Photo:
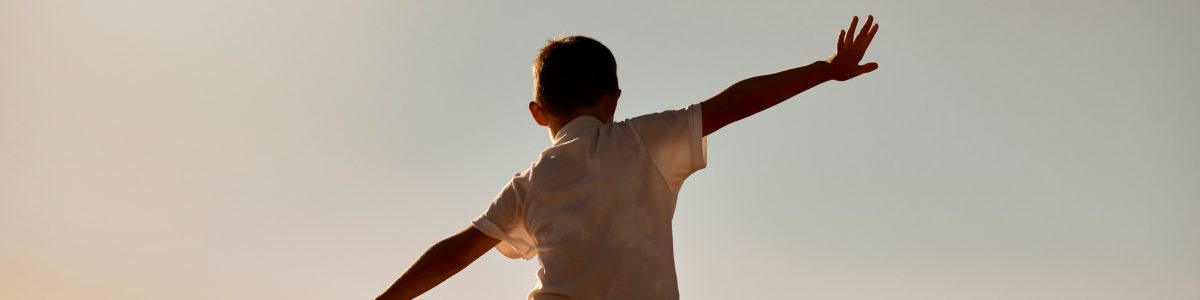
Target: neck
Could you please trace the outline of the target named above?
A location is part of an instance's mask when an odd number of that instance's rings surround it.
[[[590,108],[578,110],[569,116],[555,115],[549,118],[547,126],[550,134],[551,141],[553,144],[554,139],[562,128],[564,126],[577,118],[588,116],[594,117],[599,120],[604,124],[612,123],[613,117],[602,110],[595,107],[590,107]]]

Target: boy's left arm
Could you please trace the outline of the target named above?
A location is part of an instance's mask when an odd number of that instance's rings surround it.
[[[878,64],[873,62],[859,65],[879,26],[873,22],[873,16],[869,16],[861,31],[855,34],[858,18],[854,17],[848,30],[842,30],[837,41],[835,54],[823,61],[817,61],[808,65],[772,74],[753,77],[737,82],[713,97],[701,103],[703,135],[706,136],[727,125],[763,111],[817,85],[830,80],[844,81],[878,69]]]
[[[499,240],[493,238],[473,227],[468,228],[434,245],[429,249],[387,290],[376,299],[411,299],[431,289],[469,265],[479,257],[498,244]]]

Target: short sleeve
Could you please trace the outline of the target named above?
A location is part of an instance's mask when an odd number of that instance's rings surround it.
[[[472,223],[474,227],[487,235],[500,241],[495,247],[500,253],[509,258],[529,260],[536,254],[532,237],[527,230],[524,221],[523,203],[522,199],[525,194],[528,181],[528,172],[515,175],[498,194],[489,208]]]
[[[644,145],[648,155],[660,171],[673,191],[677,193],[688,176],[706,166],[706,138],[703,134],[702,123],[701,105],[694,104],[684,109],[673,110],[640,116],[625,121],[639,137]]]

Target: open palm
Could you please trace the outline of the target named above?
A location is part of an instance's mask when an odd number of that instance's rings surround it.
[[[874,23],[873,16],[869,16],[866,22],[859,33],[855,37],[855,32],[859,18],[856,15],[852,20],[851,24],[848,30],[842,30],[840,33],[835,54],[825,60],[830,64],[830,77],[835,80],[842,81],[848,80],[857,76],[863,74],[873,71],[878,68],[878,64],[874,62],[870,62],[862,65],[859,64],[872,40],[879,28],[878,24]]]

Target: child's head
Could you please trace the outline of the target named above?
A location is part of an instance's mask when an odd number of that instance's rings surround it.
[[[575,117],[583,115],[592,115],[606,122],[611,122],[619,92],[615,58],[608,48],[596,40],[582,36],[569,36],[548,41],[538,54],[533,66],[534,90],[534,101],[529,104],[531,112],[538,123],[542,125],[553,122],[560,127]],[[551,116],[558,120],[550,120]]]

